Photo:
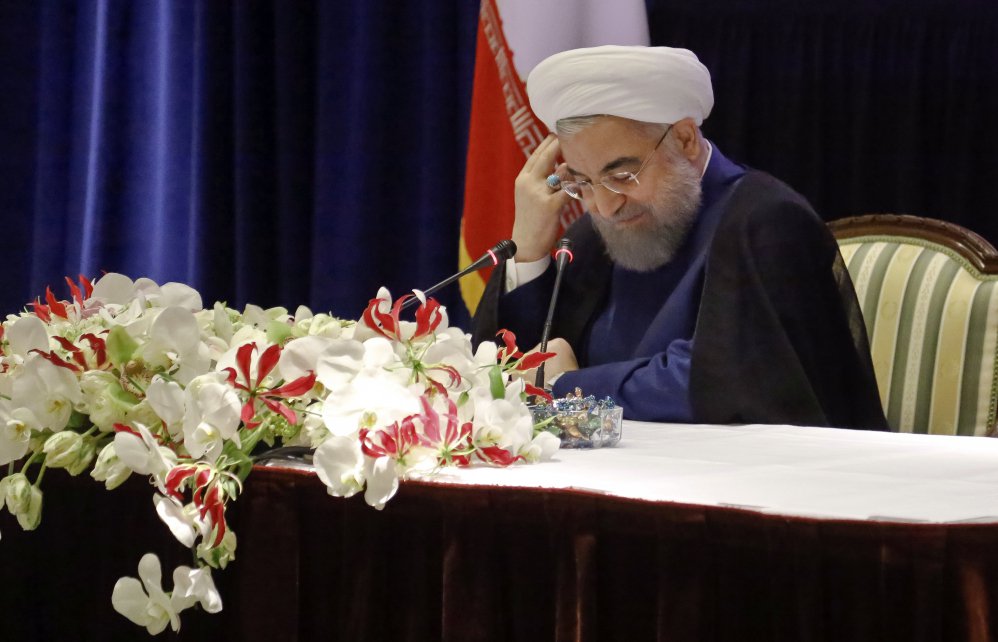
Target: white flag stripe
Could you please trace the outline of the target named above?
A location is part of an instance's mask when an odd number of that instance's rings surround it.
[[[649,45],[649,36],[645,0],[496,0],[507,44],[513,55],[513,65],[524,82],[531,69],[548,56],[573,48],[603,45]]]

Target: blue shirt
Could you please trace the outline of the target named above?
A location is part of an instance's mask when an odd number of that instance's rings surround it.
[[[702,204],[687,240],[670,262],[652,272],[635,272],[614,265],[606,302],[595,318],[579,358],[586,367],[563,374],[554,385],[554,396],[562,396],[577,387],[598,397],[609,396],[624,407],[625,416],[629,419],[686,422],[693,420],[689,398],[690,362],[693,337],[702,289],[705,264],[713,233],[724,214],[726,203],[737,181],[745,172],[745,168],[730,161],[715,147],[702,180]]]

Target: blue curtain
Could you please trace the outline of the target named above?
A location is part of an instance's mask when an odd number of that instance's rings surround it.
[[[356,317],[381,284],[398,293],[435,283],[455,270],[478,6],[478,0],[250,1],[138,0],[0,2],[0,61],[0,213],[7,259],[0,273],[0,311],[13,312],[50,284],[65,297],[64,275],[97,275],[103,270],[191,283],[210,301],[295,306],[302,303],[346,317]],[[463,321],[456,288],[439,297]]]

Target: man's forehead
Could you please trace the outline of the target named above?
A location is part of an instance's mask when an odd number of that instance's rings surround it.
[[[590,176],[602,174],[619,168],[623,168],[632,163],[640,163],[642,155],[647,154],[650,138],[647,132],[634,121],[612,116],[602,116],[593,119],[592,123],[571,134],[559,134],[562,156],[573,174]]]

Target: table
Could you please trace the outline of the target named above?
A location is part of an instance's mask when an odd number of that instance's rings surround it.
[[[522,466],[511,470],[491,468],[449,469],[430,482],[590,491],[617,497],[713,506],[741,507],[760,512],[792,516],[908,522],[998,522],[998,439],[919,435],[775,425],[723,426],[652,424],[624,421],[624,439],[617,447],[599,450],[561,450],[557,456],[558,465]]]
[[[216,616],[186,613],[179,639],[254,640],[988,640],[995,636],[998,596],[998,440],[870,433],[784,426],[682,426],[627,423],[618,449],[558,452],[556,462],[501,470],[474,468],[405,483],[383,512],[367,507],[360,498],[332,499],[311,472],[286,467],[258,468],[230,514],[240,542],[235,563],[217,577],[226,608]],[[145,634],[112,611],[109,596],[117,576],[134,574],[141,553],[154,549],[168,566],[190,562],[154,516],[148,486],[136,479],[110,494],[88,480],[46,477],[46,513],[39,531],[22,534],[6,515],[0,521],[1,639],[141,639]]]

